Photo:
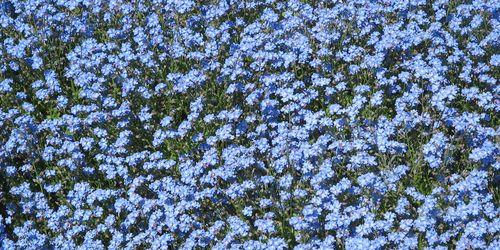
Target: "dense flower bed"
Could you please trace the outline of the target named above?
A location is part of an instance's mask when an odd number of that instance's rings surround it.
[[[225,0],[217,1],[171,0],[126,1],[118,0],[0,0],[0,249],[304,249],[449,249],[498,249],[500,245],[499,113],[500,109],[500,5],[498,0],[450,1],[364,0],[324,1]]]

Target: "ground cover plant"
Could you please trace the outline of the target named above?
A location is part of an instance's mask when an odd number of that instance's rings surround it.
[[[0,249],[500,249],[499,131],[500,13],[498,0],[449,1],[397,0],[295,0],[285,1],[263,0],[0,0]]]

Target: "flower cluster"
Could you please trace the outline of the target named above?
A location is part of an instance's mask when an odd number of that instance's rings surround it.
[[[223,0],[219,1],[163,0],[130,1],[120,0],[53,1],[41,0],[0,0],[0,249],[449,249],[497,249],[500,245],[499,131],[500,93],[500,6],[497,0],[456,1],[452,0],[423,1],[381,0],[328,1],[320,0]]]

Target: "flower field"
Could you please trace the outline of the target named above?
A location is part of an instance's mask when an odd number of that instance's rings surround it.
[[[0,249],[363,249],[500,249],[500,83],[500,2],[496,0],[289,0],[0,0]]]

